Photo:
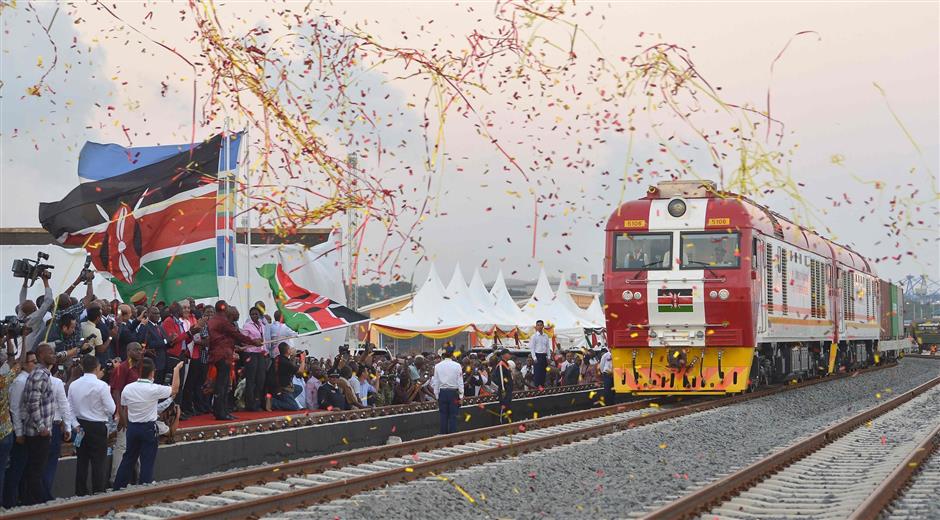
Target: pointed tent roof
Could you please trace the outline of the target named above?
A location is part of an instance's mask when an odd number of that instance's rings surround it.
[[[598,328],[604,326],[604,319],[602,314],[600,320],[596,319],[589,314],[588,309],[583,309],[578,306],[571,297],[570,293],[567,288],[566,277],[562,276],[555,295],[556,303],[560,305],[574,315],[590,325],[584,325],[588,328]],[[598,302],[596,294],[593,300]]]
[[[512,324],[518,327],[530,328],[534,327],[534,321],[525,313],[520,309],[511,296],[506,286],[502,270],[499,270],[497,277],[490,291],[490,295],[494,298],[496,310],[508,319],[512,319]]]
[[[523,311],[533,321],[540,319],[553,325],[557,331],[592,328],[599,326],[591,320],[586,319],[571,299],[565,286],[564,275],[562,277],[557,294],[553,294],[545,272],[543,268],[540,272],[539,280],[532,297],[523,307]]]
[[[606,317],[603,308],[600,303],[598,295],[595,295],[590,305],[586,311],[587,317],[591,320],[602,325],[606,325]]]
[[[402,310],[372,322],[378,325],[419,332],[453,328],[469,325],[468,318],[454,306],[449,304],[449,300],[445,298],[446,292],[438,277],[436,269],[432,264],[425,281],[415,294],[411,302]]]
[[[475,305],[470,296],[468,286],[463,276],[459,262],[446,289],[445,297],[447,301],[446,304],[453,307],[458,312],[465,316],[469,323],[479,326],[488,325],[492,325],[493,318],[490,312],[492,305]]]

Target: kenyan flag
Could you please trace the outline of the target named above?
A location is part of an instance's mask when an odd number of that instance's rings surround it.
[[[309,291],[295,284],[289,275],[280,264],[266,264],[256,269],[260,276],[268,281],[284,322],[290,329],[300,334],[315,332],[322,332],[368,321],[369,318],[333,301],[328,298]]]
[[[90,253],[95,270],[109,274],[125,302],[137,291],[144,291],[150,299],[156,292],[158,300],[175,301],[186,297],[201,298],[218,296],[216,245],[216,213],[220,156],[224,138],[219,135],[188,150],[119,175],[79,185],[59,202],[39,204],[39,221],[64,246],[83,247]]]
[[[693,308],[692,289],[658,289],[658,308],[659,312],[693,312]]]

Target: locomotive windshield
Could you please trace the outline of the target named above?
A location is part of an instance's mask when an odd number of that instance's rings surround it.
[[[702,233],[698,232],[683,232],[680,239],[681,261],[681,269],[724,268],[737,268],[740,264],[739,233],[715,232]]]
[[[613,270],[656,270],[671,269],[672,233],[623,233],[615,236]]]

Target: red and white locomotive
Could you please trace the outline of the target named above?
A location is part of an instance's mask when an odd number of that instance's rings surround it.
[[[907,345],[900,326],[901,288],[878,279],[868,261],[859,254],[795,224],[780,215],[737,194],[717,191],[713,183],[698,181],[672,181],[651,187],[646,197],[623,204],[611,215],[606,228],[605,291],[607,334],[613,357],[616,392],[655,394],[731,394],[774,381],[815,376],[878,362],[879,356],[892,357]]]

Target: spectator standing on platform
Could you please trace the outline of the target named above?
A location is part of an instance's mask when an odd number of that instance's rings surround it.
[[[107,422],[114,415],[116,408],[108,384],[100,379],[101,371],[96,356],[87,355],[82,358],[83,376],[72,383],[69,387],[68,398],[74,414],[80,426],[83,437],[77,447],[77,459],[75,484],[77,496],[89,495],[88,477],[89,467],[91,472],[91,493],[99,493],[106,490],[108,477],[107,454],[108,435]]]
[[[118,308],[118,312],[116,318],[117,338],[112,343],[114,357],[122,359],[127,359],[127,346],[132,343],[139,343],[139,337],[137,333],[138,326],[147,320],[146,313],[140,313],[137,320],[133,319],[135,309],[129,305],[125,304],[121,304]]]
[[[11,387],[18,374],[15,359],[15,350],[9,349],[15,345],[7,338],[7,352],[0,363],[0,506],[2,506],[3,486],[7,465],[16,437],[11,417]]]
[[[56,302],[49,284],[49,280],[47,276],[41,276],[45,291],[44,295],[37,298],[36,302],[26,299],[28,287],[27,285],[28,279],[24,279],[19,298],[20,304],[17,313],[19,318],[24,320],[24,326],[29,328],[30,331],[26,337],[22,347],[28,351],[32,351],[39,339],[45,336],[45,329],[43,323],[46,315]]]
[[[244,360],[245,388],[244,398],[247,411],[259,411],[264,400],[265,382],[265,377],[268,367],[266,344],[270,338],[270,331],[263,320],[262,311],[256,307],[251,307],[249,311],[249,318],[242,327],[241,333],[253,340],[261,340],[261,345],[249,345],[243,350],[246,354]]]
[[[237,419],[229,413],[229,397],[231,386],[231,371],[233,364],[236,344],[261,346],[263,340],[254,340],[239,332],[231,320],[227,303],[223,300],[218,300],[215,305],[215,314],[207,324],[209,333],[209,364],[216,368],[216,376],[213,388],[214,397],[213,408],[214,417],[218,420],[232,420]]]
[[[51,492],[61,452],[61,445],[63,440],[67,442],[71,440],[72,431],[79,425],[75,420],[66,392],[64,383],[53,364],[51,381],[54,399],[54,418],[48,458],[43,474],[44,501],[48,501],[53,499]]]
[[[26,440],[28,462],[25,473],[26,483],[26,493],[25,504],[30,505],[42,503],[46,495],[43,486],[43,474],[48,458],[55,411],[55,401],[51,379],[50,367],[55,363],[55,355],[52,345],[41,342],[35,349],[38,363],[29,376],[25,385],[21,407],[23,419],[23,430]]]
[[[279,310],[276,310],[273,317],[274,321],[268,325],[267,332],[270,342],[266,347],[271,360],[277,355],[277,347],[281,342],[285,342],[293,348],[292,338],[297,334],[282,322],[282,316]]]
[[[35,351],[27,351],[23,358],[23,363],[10,388],[10,398],[9,409],[15,436],[15,441],[10,452],[9,464],[6,468],[4,479],[3,496],[3,507],[9,509],[19,505],[20,499],[26,497],[20,497],[20,487],[28,462],[28,453],[24,428],[25,412],[23,406],[23,398],[27,380],[37,363],[37,357]]]
[[[343,392],[337,384],[340,379],[339,371],[335,369],[331,369],[327,375],[327,380],[318,388],[317,399],[320,410],[336,411],[347,410],[349,407]]]
[[[152,360],[145,358],[141,364],[139,379],[125,387],[121,395],[121,417],[127,425],[127,448],[122,458],[114,485],[114,489],[122,489],[130,482],[134,467],[139,459],[140,465],[139,484],[146,484],[153,481],[153,470],[158,448],[157,406],[160,400],[174,397],[179,389],[181,364],[177,364],[173,372],[171,385],[167,386],[154,383],[155,366]]]
[[[532,356],[535,360],[533,380],[536,387],[542,387],[546,386],[546,372],[551,345],[550,338],[544,332],[544,322],[538,319],[535,326],[536,331],[532,336],[530,340],[530,347]]]
[[[599,366],[602,382],[604,390],[604,404],[608,406],[615,404],[615,396],[613,390],[614,383],[613,374],[612,353],[606,348],[600,360]]]
[[[151,306],[148,311],[148,319],[146,323],[141,324],[138,333],[141,345],[145,348],[146,355],[154,360],[155,368],[155,382],[160,385],[165,384],[165,380],[168,373],[168,350],[171,344],[176,341],[176,337],[168,336],[162,325],[161,310],[158,306]]]
[[[113,401],[116,405],[121,402],[121,394],[127,385],[138,380],[140,376],[140,369],[143,359],[143,349],[139,343],[133,342],[126,346],[127,359],[113,369],[110,378],[110,387]],[[127,425],[120,413],[117,413],[118,419],[116,437],[112,452],[112,465],[111,476],[112,480],[116,479],[119,466],[126,448]]]
[[[504,348],[498,352],[498,359],[492,373],[491,380],[496,386],[496,391],[500,407],[499,418],[500,424],[510,422],[513,385],[511,369],[509,363],[511,355],[509,351]]]
[[[182,320],[182,305],[178,302],[174,302],[170,304],[168,309],[169,315],[162,320],[161,326],[169,342],[167,350],[166,365],[165,374],[171,374],[177,363],[184,363],[184,370],[180,373],[185,377],[185,360],[187,356],[188,345],[191,340],[190,329],[190,322]],[[156,381],[159,384],[166,384],[165,379]]]
[[[85,338],[92,338],[89,342],[95,349],[94,353],[98,358],[100,362],[106,362],[113,357],[110,353],[111,333],[104,325],[100,304],[97,302],[86,310],[86,321],[81,322],[81,336]]]
[[[203,390],[208,366],[209,339],[207,322],[215,313],[213,306],[206,306],[203,311],[202,316],[198,318],[191,311],[193,302],[184,302],[183,307],[183,319],[190,321],[190,331],[192,335],[192,341],[190,345],[190,357],[181,398],[181,406],[183,414],[190,416],[211,412]]]
[[[456,433],[457,429],[457,416],[464,393],[463,371],[460,364],[453,360],[454,346],[447,346],[444,351],[443,360],[434,367],[434,374],[431,381],[434,394],[438,401],[440,417],[440,434]]]

